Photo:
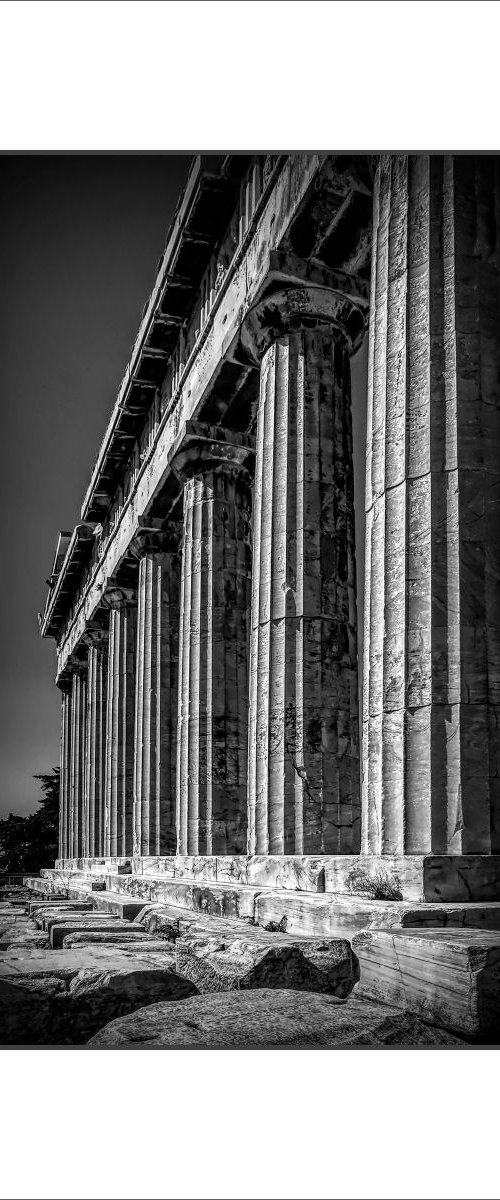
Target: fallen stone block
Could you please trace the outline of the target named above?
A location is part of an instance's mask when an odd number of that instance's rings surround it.
[[[222,936],[209,933],[190,931],[175,942],[177,971],[194,984],[199,992],[227,991],[236,989],[283,988],[331,994],[344,998],[348,996],[359,978],[358,963],[347,940],[296,940],[263,934],[244,939],[240,936]]]
[[[132,949],[96,946],[54,951],[16,949],[0,956],[0,1020],[1,1040],[4,1045],[62,1045],[83,1044],[100,1028],[110,1020],[143,1005],[161,1000],[176,1000],[196,993],[194,986],[175,972],[175,956],[162,948],[160,952],[151,948]]]
[[[88,1045],[93,1048],[145,1046],[174,1049],[199,1049],[236,1048],[241,1049],[382,1047],[463,1046],[462,1040],[443,1030],[431,1028],[412,1015],[384,1005],[366,1002],[351,997],[347,1002],[330,996],[284,990],[263,989],[256,991],[237,991],[199,996],[170,1004],[160,1003],[137,1009],[132,1014],[116,1019],[93,1036]]]
[[[455,1030],[476,1040],[500,1040],[500,933],[471,930],[366,930],[353,938],[353,948],[360,961],[360,981],[357,994],[376,1001],[381,1000],[406,1009],[432,1024]]]

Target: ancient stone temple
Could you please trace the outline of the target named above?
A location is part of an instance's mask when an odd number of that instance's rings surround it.
[[[296,154],[211,156],[194,159],[81,509],[81,525],[59,537],[40,633],[55,639],[62,708],[60,846],[54,876],[99,877],[110,891],[196,909],[324,935],[341,928],[358,935],[361,983],[390,968],[393,926],[404,941],[404,926],[472,925],[460,952],[468,955],[478,928],[496,930],[500,883],[500,159],[485,156]],[[367,339],[365,518],[354,492],[351,360]],[[356,559],[364,584],[364,622],[358,618]],[[446,952],[438,939],[427,944],[426,960]],[[406,935],[406,954],[419,957],[417,941]]]

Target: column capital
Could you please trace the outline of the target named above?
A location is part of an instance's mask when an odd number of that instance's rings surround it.
[[[94,647],[98,649],[106,649],[108,644],[109,636],[109,630],[100,625],[91,623],[87,626],[81,638],[81,643],[88,648]]]
[[[68,675],[72,680],[75,675],[86,676],[88,669],[87,657],[81,657],[79,651],[85,649],[81,641],[74,652],[68,660],[66,669],[64,675]]]
[[[70,670],[66,669],[56,678],[56,684],[63,695],[70,695],[72,690],[72,674]]]
[[[125,608],[133,608],[137,606],[137,589],[118,585],[112,583],[107,589],[102,599],[102,606],[109,610],[114,609],[119,610]]]
[[[182,533],[181,522],[164,519],[143,517],[139,519],[139,525],[129,545],[129,551],[133,558],[140,559],[148,553],[154,553],[158,554],[179,552]]]
[[[368,325],[368,310],[365,302],[342,291],[307,281],[303,284],[273,285],[248,311],[243,320],[240,337],[241,345],[251,362],[258,365],[269,346],[286,334],[330,325],[333,337],[345,340],[349,354],[354,353],[363,340]]]
[[[230,471],[244,474],[253,470],[253,462],[255,454],[255,438],[251,435],[196,421],[191,421],[186,424],[185,436],[181,446],[172,459],[171,464],[173,470],[182,483],[196,475],[201,475],[214,471]]]

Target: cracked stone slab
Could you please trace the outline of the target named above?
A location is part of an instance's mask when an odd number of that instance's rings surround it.
[[[138,948],[135,944],[129,951],[126,947],[97,946],[55,950],[35,950],[19,947],[0,956],[0,1023],[2,1043],[10,1045],[34,1045],[83,1044],[101,1027],[115,1017],[148,1003],[182,998],[194,994],[195,988],[189,981],[181,978],[175,970],[175,955],[162,946],[160,951],[151,945]]]
[[[264,989],[255,991],[235,991],[202,995],[170,1004],[160,1003],[137,1009],[134,1013],[115,1020],[95,1034],[88,1044],[92,1048],[120,1047],[124,1049],[140,1046],[175,1049],[200,1048],[232,1048],[247,1049],[320,1047],[325,1048],[374,1047],[463,1046],[463,1040],[444,1030],[431,1028],[413,1015],[385,1005],[359,1000],[354,997],[342,1001],[330,996],[304,992]]]
[[[475,1039],[500,1041],[500,933],[495,931],[428,929],[395,929],[391,930],[365,930],[353,938],[353,948],[360,961],[360,979],[358,994],[375,1001],[381,1000],[406,1009],[425,1021],[451,1029]]]

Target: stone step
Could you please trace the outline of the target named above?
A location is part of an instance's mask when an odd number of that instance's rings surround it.
[[[136,918],[144,908],[146,901],[139,899],[134,899],[129,895],[107,890],[93,893],[92,898],[93,910],[97,912],[109,912],[129,920]]]
[[[500,930],[500,903],[478,904],[436,904],[373,900],[365,898],[339,895],[296,893],[274,890],[260,893],[256,898],[254,918],[262,926],[282,924],[287,932],[307,934],[311,936],[329,936],[342,935],[350,937],[363,928],[390,928],[394,926],[439,928],[444,927]]]
[[[70,872],[52,869],[44,869],[41,873],[41,881],[46,883],[55,885],[60,888],[77,888],[86,891],[97,891],[104,890],[105,886],[105,873]]]
[[[215,916],[230,918],[253,918],[255,906],[255,899],[260,889],[246,885],[222,884],[197,880],[182,880],[170,879],[163,875],[149,876],[133,875],[110,875],[106,877],[106,891],[118,892],[147,902],[166,903],[191,911],[202,912]]]
[[[0,1023],[3,1045],[38,1045],[83,1044],[107,1022],[142,1005],[180,999],[194,994],[195,988],[175,971],[175,955],[166,949],[113,947],[102,946],[82,947],[72,949],[42,950],[19,947],[0,955]]]
[[[401,929],[383,930],[364,930],[354,937],[352,945],[360,964],[360,982],[355,994],[376,1001],[380,1001],[406,1009],[429,1023],[451,1029],[478,1041],[500,1040],[500,932],[463,929]]]
[[[164,875],[150,876],[131,875],[117,877],[107,876],[107,893],[137,897],[144,903],[162,904],[226,919],[250,919],[263,926],[281,926],[282,931],[314,937],[351,937],[362,928],[399,926],[460,927],[500,929],[500,902],[477,904],[444,904],[404,901],[374,900],[359,896],[272,889],[264,890],[241,884],[225,884],[208,881],[170,879]]]

